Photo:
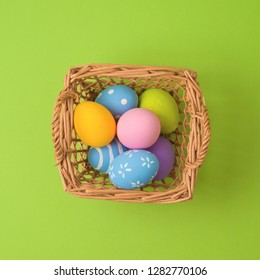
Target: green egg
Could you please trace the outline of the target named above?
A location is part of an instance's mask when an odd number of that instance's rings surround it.
[[[179,110],[177,104],[172,96],[167,92],[161,89],[148,89],[141,94],[139,101],[139,107],[147,109],[155,113],[159,119],[161,124],[161,133],[166,134],[170,133],[176,130],[177,127],[180,120],[179,114]]]

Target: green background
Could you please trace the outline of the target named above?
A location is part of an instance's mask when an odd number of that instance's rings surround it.
[[[259,64],[260,60],[259,17],[260,5],[258,0],[236,1],[175,1],[165,0],[133,1],[114,0],[108,1],[0,1],[0,27],[1,103],[0,118],[1,122],[0,205],[0,259],[260,259],[259,237],[260,233],[259,217],[260,211],[259,147],[259,113],[260,89]],[[63,86],[63,78],[69,67],[89,63],[113,63],[188,67],[197,71],[202,90],[205,96],[211,121],[212,137],[207,158],[199,172],[194,199],[190,202],[162,205],[126,203],[80,199],[63,192],[61,181],[55,164],[51,133],[52,110],[57,95]]]

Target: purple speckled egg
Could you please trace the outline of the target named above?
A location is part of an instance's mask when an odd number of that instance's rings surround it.
[[[153,153],[157,158],[159,162],[159,169],[155,177],[154,176],[154,180],[161,180],[168,176],[172,169],[174,164],[175,158],[175,154],[174,149],[172,145],[169,140],[162,136],[160,136],[156,142],[150,147],[147,150]]]

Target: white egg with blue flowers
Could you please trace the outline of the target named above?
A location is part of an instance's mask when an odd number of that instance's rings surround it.
[[[111,112],[115,119],[119,119],[121,115],[123,115],[125,112],[138,106],[138,97],[136,93],[133,89],[128,86],[124,85],[113,85],[115,86],[110,86],[105,89],[96,97],[95,102],[99,103],[105,107]]]
[[[112,183],[116,186],[123,189],[131,190],[142,187],[153,179],[156,175],[158,171],[159,167],[159,163],[157,157],[152,153],[148,151],[144,150],[130,150],[125,152],[114,159],[111,163],[109,167],[109,177]]]

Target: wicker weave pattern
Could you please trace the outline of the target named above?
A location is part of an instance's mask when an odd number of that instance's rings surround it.
[[[196,81],[196,74],[193,70],[169,67],[97,64],[78,67],[72,67],[65,77],[63,89],[58,96],[54,108],[52,127],[52,134],[55,152],[55,158],[62,180],[65,191],[79,197],[132,202],[170,203],[192,199],[199,166],[203,163],[206,154],[210,138],[210,125],[204,98]],[[123,190],[112,186],[107,175],[101,174],[92,168],[86,160],[89,147],[78,138],[73,127],[73,112],[77,104],[85,100],[94,101],[97,96],[105,87],[117,84],[124,84],[132,87],[139,95],[147,88],[161,88],[169,92],[175,99],[179,108],[181,121],[176,131],[170,134],[165,135],[175,147],[176,155],[176,162],[169,176],[163,180],[153,182],[137,190]]]

